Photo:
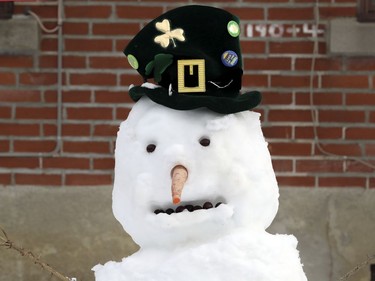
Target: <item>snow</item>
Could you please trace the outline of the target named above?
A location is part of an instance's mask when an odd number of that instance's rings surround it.
[[[180,281],[202,280],[253,281],[293,281],[306,280],[300,264],[296,247],[297,242],[294,237],[285,235],[273,235],[242,230],[237,230],[231,234],[203,244],[185,246],[171,250],[157,248],[142,250],[118,263],[112,261],[103,266],[95,266],[97,280],[123,281],[132,280],[143,281],[147,280]]]
[[[132,109],[127,120],[121,124],[116,143],[115,160],[115,179],[113,193],[113,211],[116,218],[141,248],[138,252],[120,262],[111,261],[93,268],[97,281],[148,280],[160,281],[177,280],[193,280],[302,281],[306,281],[296,248],[297,242],[293,235],[269,235],[265,230],[272,222],[277,212],[279,192],[269,152],[261,130],[260,114],[248,111],[227,115],[221,115],[205,109],[182,111],[175,110],[156,104],[144,96]],[[176,165],[183,165],[188,170],[188,177],[182,192],[181,203],[173,206],[171,190],[171,172]],[[197,205],[203,206],[205,202],[222,203],[217,207],[190,212],[187,210],[169,215],[165,213],[154,214],[155,210],[175,209],[179,206]],[[210,140],[210,146],[201,146],[200,141],[203,137]],[[156,145],[155,151],[151,153],[145,149],[150,144]]]

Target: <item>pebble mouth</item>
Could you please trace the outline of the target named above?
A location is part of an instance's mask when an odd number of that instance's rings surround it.
[[[175,208],[159,209],[154,210],[154,214],[156,214],[157,215],[162,213],[170,215],[174,213],[180,213],[186,210],[189,212],[193,212],[197,210],[206,210],[214,208],[216,208],[222,204],[222,202],[218,202],[214,204],[211,202],[208,201],[199,206],[199,204],[195,205],[189,204],[185,205],[181,205]]]

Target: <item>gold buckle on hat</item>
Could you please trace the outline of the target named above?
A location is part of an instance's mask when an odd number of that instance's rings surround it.
[[[178,60],[177,70],[178,72],[178,92],[180,93],[195,92],[205,92],[206,90],[205,66],[205,60],[203,59],[193,59],[189,60]],[[198,79],[198,85],[195,87],[190,87],[186,86],[185,81],[185,66],[189,66],[189,75],[197,75]],[[198,66],[198,73],[194,73],[193,66]]]

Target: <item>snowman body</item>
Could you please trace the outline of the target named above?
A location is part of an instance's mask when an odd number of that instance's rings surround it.
[[[248,111],[224,115],[203,108],[185,111],[174,110],[155,103],[144,97],[135,104],[127,120],[122,123],[117,137],[116,150],[115,180],[113,194],[113,211],[116,218],[141,248],[138,252],[120,262],[111,262],[94,267],[96,281],[128,281],[143,280],[166,281],[202,280],[221,281],[227,280],[266,281],[306,281],[296,246],[298,241],[291,235],[270,235],[265,230],[275,217],[278,207],[278,188],[268,149],[262,133],[258,113]],[[171,173],[175,166],[182,166],[186,168],[188,176],[182,191],[180,204],[173,204],[171,192]],[[189,211],[187,206],[200,207]],[[208,202],[213,207],[206,208]]]

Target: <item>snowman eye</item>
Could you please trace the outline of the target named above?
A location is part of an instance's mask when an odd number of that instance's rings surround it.
[[[156,147],[156,145],[154,144],[150,144],[146,147],[146,151],[149,153],[151,153],[155,151]]]
[[[199,142],[202,146],[206,147],[210,145],[210,139],[203,137],[205,138],[201,138],[199,141]]]

